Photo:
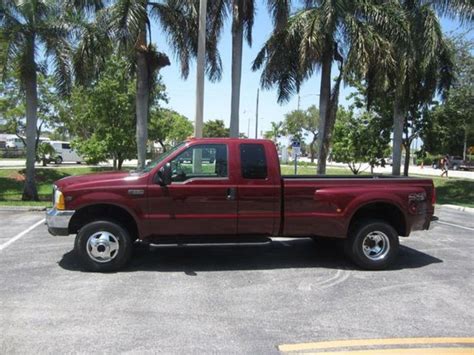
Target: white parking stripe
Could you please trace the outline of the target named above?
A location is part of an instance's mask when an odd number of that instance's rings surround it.
[[[28,233],[41,224],[45,222],[45,221],[44,217],[43,219],[39,221],[27,229],[20,233],[15,236],[3,244],[0,245],[0,251],[6,248],[13,243]]]
[[[472,228],[464,226],[459,225],[446,222],[440,221],[438,219],[437,223],[438,223],[451,226],[459,228],[468,230],[473,231],[474,231],[474,228]]]

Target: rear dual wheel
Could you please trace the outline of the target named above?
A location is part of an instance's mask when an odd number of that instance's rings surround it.
[[[398,253],[399,247],[399,243],[398,234],[394,228],[389,224],[380,220],[363,220],[355,225],[346,241],[345,250],[347,255],[352,259],[354,263],[364,269],[373,270],[379,270],[384,269],[390,265],[395,259]]]

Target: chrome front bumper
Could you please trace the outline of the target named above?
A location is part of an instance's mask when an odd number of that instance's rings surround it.
[[[75,212],[74,210],[58,210],[55,207],[46,211],[46,224],[48,228],[49,233],[53,235],[70,235],[68,230],[70,220]]]

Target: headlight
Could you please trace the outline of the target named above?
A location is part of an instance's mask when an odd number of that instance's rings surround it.
[[[53,194],[54,202],[54,207],[59,210],[64,210],[65,208],[65,203],[64,196],[61,191],[56,188],[58,187],[55,187],[54,190],[54,196]]]

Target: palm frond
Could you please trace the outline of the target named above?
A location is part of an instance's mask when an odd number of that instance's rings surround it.
[[[182,77],[187,78],[189,74],[189,67],[191,60],[197,56],[199,10],[197,1],[187,0],[170,0],[163,4],[153,3],[151,6],[151,16],[159,20],[167,35],[169,44],[180,64]],[[208,78],[212,81],[220,80],[222,72],[222,64],[217,45],[222,31],[223,23],[227,14],[227,6],[225,0],[219,1],[209,1],[207,12],[208,25],[206,29],[206,71]]]
[[[129,48],[136,45],[139,36],[146,27],[148,17],[147,12],[147,3],[143,0],[118,0],[109,8],[110,14],[111,27],[117,39],[122,47]]]
[[[277,31],[283,28],[287,23],[291,8],[291,0],[267,0],[267,7],[271,15],[273,22],[275,30]]]

